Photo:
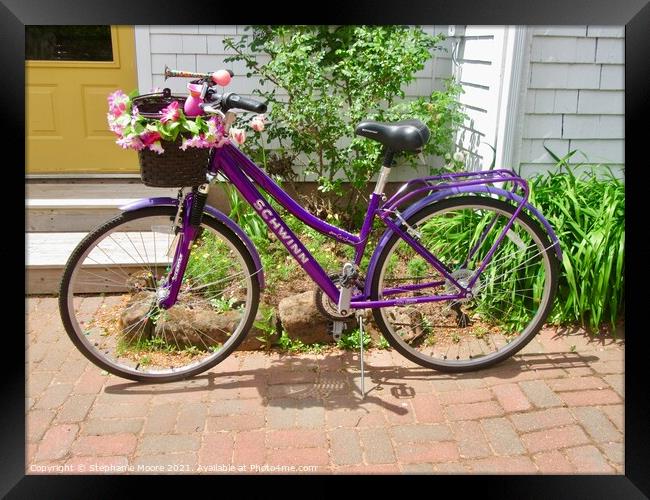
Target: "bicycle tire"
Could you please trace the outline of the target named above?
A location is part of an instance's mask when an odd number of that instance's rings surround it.
[[[525,328],[525,332],[515,341],[499,353],[465,362],[453,362],[424,356],[408,345],[389,325],[381,308],[373,309],[373,316],[382,334],[391,346],[408,359],[418,365],[444,372],[467,372],[483,369],[501,362],[509,358],[525,347],[535,336],[551,311],[558,284],[559,274],[559,262],[552,248],[549,236],[529,215],[522,211],[515,220],[531,231],[539,239],[536,243],[546,250],[542,252],[549,275],[549,283],[543,303],[530,324]],[[413,228],[419,222],[442,211],[455,208],[476,206],[500,211],[512,215],[515,210],[514,206],[501,200],[480,196],[466,196],[445,199],[422,208],[408,218],[407,223]],[[386,263],[398,242],[404,241],[395,233],[389,240],[379,256],[375,272],[370,276],[372,300],[380,300],[381,295],[380,284]]]
[[[59,291],[59,310],[64,327],[70,339],[85,357],[98,367],[120,377],[140,382],[159,383],[176,381],[189,378],[210,369],[228,357],[242,342],[252,327],[259,306],[260,290],[259,280],[255,279],[256,269],[254,262],[244,243],[231,229],[221,222],[204,212],[202,226],[207,226],[231,243],[245,264],[248,274],[252,296],[243,325],[220,351],[208,361],[190,369],[169,374],[146,374],[123,369],[99,356],[87,344],[82,337],[82,333],[77,331],[71,313],[71,299],[70,280],[80,260],[93,244],[115,228],[127,222],[132,222],[138,219],[157,216],[173,218],[176,213],[176,207],[163,206],[159,207],[150,207],[122,213],[104,223],[85,236],[72,253],[67,262],[62,276]]]

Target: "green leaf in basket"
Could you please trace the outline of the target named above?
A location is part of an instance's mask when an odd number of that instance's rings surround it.
[[[145,128],[141,123],[137,122],[136,122],[134,126],[134,130],[137,135],[142,134],[145,130]]]
[[[199,132],[199,128],[195,122],[188,120],[184,123],[184,128],[193,134],[198,134]]]
[[[158,127],[158,131],[163,139],[166,140],[171,140],[172,134],[169,128],[168,123],[164,124],[163,124]]]

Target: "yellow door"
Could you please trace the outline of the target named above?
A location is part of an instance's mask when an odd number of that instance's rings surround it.
[[[26,26],[26,170],[28,174],[115,173],[136,172],[138,168],[137,152],[120,148],[115,142],[116,137],[108,129],[106,118],[108,94],[118,89],[128,93],[137,88],[135,60],[134,32],[132,27],[112,26]]]

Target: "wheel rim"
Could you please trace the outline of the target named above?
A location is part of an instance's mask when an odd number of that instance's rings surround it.
[[[173,260],[166,254],[174,238],[170,215],[151,215],[121,222],[100,235],[78,258],[69,279],[67,294],[67,309],[74,334],[91,355],[111,371],[143,378],[163,378],[197,372],[229,352],[229,348],[238,341],[250,315],[253,302],[253,287],[252,276],[241,254],[230,240],[204,222],[200,235],[194,243],[176,306],[164,311],[157,306],[156,294]]]
[[[473,288],[474,298],[465,302],[434,302],[404,307],[382,308],[379,313],[392,338],[415,359],[428,364],[451,368],[460,368],[486,364],[510,355],[520,349],[536,330],[546,314],[552,295],[553,284],[551,263],[548,254],[551,245],[546,245],[527,222],[518,217],[510,231]],[[467,204],[456,204],[427,214],[411,225],[422,234],[422,243],[454,271],[453,276],[460,282],[468,282],[499,233],[511,216],[509,212],[486,203],[475,202]],[[436,295],[453,293],[456,289],[402,240],[397,240],[390,249],[383,263],[378,282],[378,297],[383,298],[429,295],[433,289]],[[405,294],[384,296],[384,289],[396,286],[393,278],[400,282],[413,281],[416,276],[420,282],[442,282],[438,287]],[[456,248],[465,249],[459,256]],[[476,248],[482,237],[484,243]],[[518,288],[511,286],[518,284],[525,285]],[[467,235],[464,241],[458,235]],[[466,259],[473,250],[474,256]],[[468,318],[470,323],[463,327]]]

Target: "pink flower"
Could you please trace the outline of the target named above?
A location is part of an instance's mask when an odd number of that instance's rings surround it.
[[[108,99],[109,107],[112,107],[120,103],[126,102],[130,98],[120,90],[116,90],[116,91],[110,94],[109,93]]]
[[[177,121],[180,117],[179,103],[176,101],[174,101],[165,108],[160,111],[159,112],[161,116],[160,120],[163,124],[169,121]]]
[[[153,143],[157,141],[159,141],[160,137],[161,137],[159,133],[155,131],[146,130],[146,131],[142,133],[139,137],[142,142],[145,146],[149,146]]]
[[[221,123],[217,118],[216,116],[212,116],[207,122],[208,128],[208,134],[217,136],[219,133],[223,134],[223,127]]]
[[[160,154],[164,153],[164,149],[162,147],[160,141],[156,141],[148,145],[149,150],[153,151],[159,154]]]
[[[250,125],[252,129],[258,132],[260,132],[264,130],[265,126],[265,117],[262,113],[262,115],[258,115],[251,120]]]
[[[116,118],[114,117],[109,113],[107,113],[107,119],[109,127],[110,130],[119,136],[121,136],[123,132],[123,127],[118,124],[117,125]]]
[[[141,150],[146,146],[142,142],[138,137],[134,135],[130,135],[119,139],[115,142],[120,146],[125,149],[130,149]]]
[[[189,147],[200,148],[204,148],[212,146],[205,138],[204,134],[200,134],[200,135],[189,138],[184,138],[180,147],[179,148],[185,151]]]
[[[117,117],[125,112],[129,97],[120,90],[118,90],[108,96],[109,112],[113,117]]]
[[[215,144],[223,139],[223,125],[220,120],[213,116],[207,122],[208,128],[208,132],[204,136],[205,141],[209,144],[209,147],[213,147]]]
[[[231,127],[229,132],[230,138],[240,145],[244,143],[246,139],[246,134],[244,130],[242,129],[235,128]]]

